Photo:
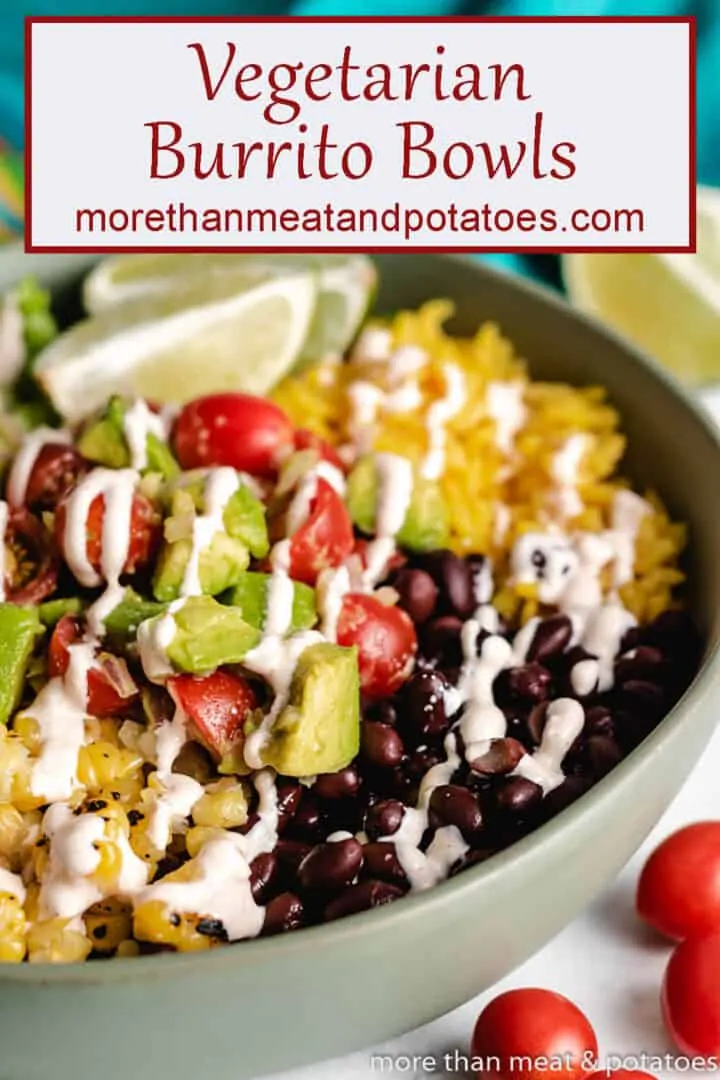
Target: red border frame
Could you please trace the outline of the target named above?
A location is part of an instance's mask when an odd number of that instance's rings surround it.
[[[592,247],[486,247],[476,248],[439,245],[411,247],[412,253],[497,254],[507,253],[532,254],[602,253],[692,253],[696,251],[696,16],[450,16],[316,16],[298,17],[236,16],[29,16],[25,18],[25,217],[24,251],[37,254],[70,253],[82,254],[181,253],[269,253],[283,251],[301,254],[333,253],[341,250],[348,253],[395,253],[408,250],[408,245],[369,247],[347,247],[301,246],[284,249],[274,246],[213,246],[187,245],[155,247],[136,245],[106,247],[98,246],[41,246],[32,244],[32,204],[31,191],[32,159],[32,25],[44,23],[138,23],[201,24],[224,23],[232,24],[263,23],[271,25],[295,24],[302,21],[316,24],[399,23],[445,24],[454,23],[508,24],[553,22],[567,24],[585,23],[684,24],[688,27],[689,62],[689,141],[688,154],[689,176],[689,245],[671,247],[623,246],[602,248]]]

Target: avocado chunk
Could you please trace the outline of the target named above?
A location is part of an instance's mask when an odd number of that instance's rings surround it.
[[[246,622],[238,609],[222,605],[210,596],[188,598],[171,616],[175,624],[174,636],[165,647],[166,658],[176,671],[194,674],[206,674],[224,665],[240,663],[249,651],[257,645],[261,636],[260,631]],[[165,619],[168,615],[159,615],[143,624],[143,639],[153,642],[153,632],[161,619]]]
[[[263,629],[267,615],[268,591],[271,574],[246,571],[236,585],[223,596],[223,601],[240,609],[245,620],[259,629]],[[317,621],[317,612],[314,589],[300,582],[292,582],[294,591],[291,624],[288,632],[294,632],[311,629]]]
[[[146,599],[130,588],[126,588],[122,601],[104,618],[103,624],[108,634],[113,637],[129,641],[135,637],[138,626],[143,622],[163,613],[166,608],[166,604]]]
[[[292,679],[289,702],[280,712],[262,756],[264,762],[286,776],[299,777],[336,772],[348,765],[358,753],[360,732],[358,661],[356,648],[344,648],[333,644],[321,642],[310,646],[301,654]]]
[[[403,524],[396,537],[399,546],[415,552],[424,552],[446,546],[448,537],[448,511],[439,484],[423,477],[415,470],[412,496]],[[347,504],[354,524],[363,532],[370,535],[375,534],[378,494],[378,478],[374,454],[369,454],[360,459],[348,477],[347,494]]]
[[[200,552],[198,564],[198,577],[203,594],[215,596],[232,587],[240,580],[250,561],[250,556],[264,557],[270,548],[263,504],[242,484],[230,498],[223,512],[222,526]],[[196,480],[189,484],[177,487],[172,495],[171,513],[165,524],[165,540],[160,552],[153,581],[153,592],[158,601],[171,601],[181,595],[183,583],[193,549],[193,532],[197,518],[204,512],[203,482]]]
[[[89,425],[83,432],[78,441],[78,450],[89,460],[108,468],[119,469],[128,467],[131,462],[131,456],[125,433],[126,404],[120,397],[112,397],[102,417]],[[170,449],[154,432],[148,432],[146,439],[146,453],[147,465],[143,471],[157,473],[167,480],[175,479],[180,473],[179,466]]]
[[[11,717],[21,697],[27,670],[37,636],[42,632],[42,625],[36,608],[18,606],[0,602],[0,723],[5,724]]]
[[[83,602],[78,596],[53,600],[40,604],[38,609],[39,620],[45,628],[52,629],[65,615],[77,616],[81,614],[84,608]]]

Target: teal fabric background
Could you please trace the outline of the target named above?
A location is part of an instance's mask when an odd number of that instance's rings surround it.
[[[178,0],[126,0],[106,6],[99,0],[65,3],[48,0],[34,0],[32,14],[92,15],[103,14],[192,15],[277,14],[310,15],[480,15],[695,15],[698,21],[698,72],[697,76],[698,132],[698,177],[700,182],[720,186],[720,0],[635,0],[628,2],[621,0],[392,0],[391,6],[384,0],[214,0],[206,2]],[[29,13],[27,4],[21,0],[0,0],[0,139],[21,148],[23,139],[23,16]],[[493,260],[515,267],[552,276],[553,265],[550,260],[536,260],[521,265],[513,256],[497,256]]]

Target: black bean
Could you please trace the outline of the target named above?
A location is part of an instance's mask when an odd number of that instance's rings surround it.
[[[302,795],[302,787],[297,781],[287,778],[277,779],[278,832],[282,833],[297,811]]]
[[[261,904],[265,903],[274,884],[278,878],[279,870],[279,861],[277,855],[271,852],[258,855],[250,864],[250,883],[253,896],[256,903]]]
[[[384,700],[368,702],[363,710],[363,719],[370,721],[376,721],[393,727],[397,721],[397,711],[393,703],[386,699],[382,699]]]
[[[527,661],[543,662],[563,652],[568,644],[572,636],[572,623],[568,616],[561,614],[557,614],[544,619],[538,626],[527,653]]]
[[[589,789],[590,784],[587,779],[579,776],[567,776],[562,784],[547,794],[543,800],[542,807],[543,812],[546,817],[551,817],[570,805]]]
[[[541,786],[526,778],[519,776],[511,776],[505,778],[495,792],[495,799],[498,809],[513,814],[523,814],[534,809],[542,800],[543,794]]]
[[[457,616],[447,615],[432,620],[421,628],[421,650],[424,657],[442,667],[458,665],[462,663],[462,653],[461,634],[463,623]]]
[[[372,841],[395,834],[401,826],[405,811],[404,803],[394,799],[384,799],[375,803],[368,808],[365,820],[365,831],[368,837]]]
[[[466,838],[474,837],[483,827],[483,819],[478,799],[472,792],[458,785],[450,784],[436,787],[431,794],[429,806],[429,819],[432,828],[455,825]]]
[[[502,707],[518,702],[527,703],[536,703],[546,700],[549,696],[551,691],[552,675],[547,668],[536,662],[532,662],[525,665],[507,669],[499,674],[494,684],[494,691],[497,703]]]
[[[444,613],[456,615],[462,619],[467,619],[472,615],[476,607],[473,570],[469,563],[449,550],[438,550],[422,556],[418,560],[422,568],[432,577],[439,589],[439,597],[438,606]]]
[[[414,623],[421,624],[431,617],[435,608],[439,592],[438,587],[429,574],[422,570],[404,568],[393,578],[392,585],[399,595],[398,605],[410,616]]]
[[[304,924],[304,910],[302,901],[298,896],[290,892],[285,892],[271,899],[265,910],[265,917],[262,936],[270,936],[299,928]]]
[[[592,735],[586,741],[582,748],[582,762],[594,779],[600,779],[606,775],[622,760],[623,754],[615,740],[605,735]]]
[[[432,767],[445,759],[445,754],[441,748],[433,746],[420,747],[413,751],[403,763],[402,768],[405,777],[412,783],[418,783]]]
[[[625,682],[620,689],[621,698],[626,707],[632,711],[638,710],[654,716],[661,714],[666,703],[666,696],[662,687],[656,683],[639,679],[630,679]]]
[[[301,796],[300,803],[292,819],[291,830],[293,837],[298,836],[311,842],[321,838],[325,824],[325,816],[319,801],[308,790],[304,790]]]
[[[604,706],[595,706],[586,711],[586,716],[584,728],[585,735],[606,735],[612,737],[615,735],[615,723],[612,715],[609,709]]]
[[[407,887],[409,883],[397,856],[395,845],[391,842],[373,842],[365,845],[363,849],[364,857],[364,867],[367,873],[372,877],[398,885]]]
[[[392,727],[376,722],[364,722],[361,731],[361,754],[363,758],[372,764],[380,768],[394,768],[403,760],[404,748],[402,740],[398,732]]]
[[[526,723],[526,728],[531,739],[536,746],[540,744],[545,725],[549,703],[546,701],[537,705],[531,710]]]
[[[350,765],[338,772],[318,776],[312,790],[322,799],[333,800],[355,797],[359,790],[360,782],[357,770],[354,765]]]
[[[324,917],[327,922],[338,918],[354,914],[389,903],[401,898],[405,895],[402,889],[385,882],[374,880],[365,880],[347,889],[327,905],[324,912]]]
[[[614,670],[616,684],[623,684],[630,680],[637,679],[654,681],[660,678],[665,662],[663,654],[658,648],[647,645],[640,645],[634,650],[630,650],[635,654],[631,655],[620,656],[616,662]]]
[[[300,841],[281,838],[276,845],[276,852],[281,866],[288,876],[295,878],[300,864],[312,849],[311,845]]]
[[[473,866],[484,862],[494,854],[495,850],[491,848],[470,849],[458,860],[452,865],[449,876],[453,877],[465,870]]]
[[[488,749],[480,756],[473,759],[470,763],[470,767],[475,773],[492,775],[509,773],[515,768],[525,753],[524,746],[514,738],[506,737],[491,740]]]
[[[336,890],[350,885],[358,875],[363,863],[363,847],[354,837],[334,842],[326,842],[318,845],[307,855],[298,868],[298,878],[303,888],[310,890]]]
[[[445,705],[447,692],[451,689],[450,684],[441,673],[434,671],[420,671],[411,677],[403,689],[400,701],[400,713],[403,730],[406,734],[411,735],[415,740],[435,737],[444,733],[449,723]]]

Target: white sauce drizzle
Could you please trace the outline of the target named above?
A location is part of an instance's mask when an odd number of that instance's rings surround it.
[[[582,461],[589,448],[590,438],[586,433],[578,433],[569,437],[559,451],[554,455],[551,465],[551,475],[557,486],[551,494],[551,504],[564,518],[573,518],[582,512],[583,504],[578,492],[579,472]]]
[[[26,895],[25,887],[20,876],[0,866],[0,893],[7,893],[16,898],[23,905]]]
[[[571,685],[574,692],[580,697],[584,697],[589,695],[594,692],[598,684],[599,676],[599,668],[598,661],[594,659],[588,659],[579,661],[573,665],[570,674]]]
[[[565,778],[562,766],[563,760],[584,727],[584,711],[580,703],[571,698],[560,698],[550,703],[540,745],[534,753],[523,757],[511,775],[522,776],[540,785],[545,795],[562,784]]]
[[[466,749],[465,758],[471,761],[485,752],[490,740],[505,737],[507,726],[505,715],[495,703],[492,689],[494,681],[503,669],[511,665],[513,653],[511,644],[502,637],[495,635],[485,638],[477,656],[477,640],[482,628],[477,619],[470,619],[463,625],[462,638],[464,661],[457,689],[458,700],[465,703],[459,726]]]
[[[388,329],[381,327],[367,327],[361,333],[354,348],[352,357],[353,361],[384,362],[389,358],[392,348],[392,334]]]
[[[236,471],[230,467],[222,466],[209,470],[206,477],[203,497],[204,501],[204,513],[196,516],[193,521],[192,532],[192,546],[184,574],[180,592],[183,597],[202,595],[202,588],[200,577],[200,557],[210,547],[216,534],[224,531],[224,512],[230,500],[240,487],[240,479]]]
[[[65,531],[63,541],[64,554],[69,567],[80,583],[87,587],[99,586],[105,579],[110,585],[115,585],[127,556],[130,540],[132,500],[139,477],[137,472],[130,469],[117,470],[95,468],[79,482],[70,495],[67,502]],[[101,576],[90,563],[87,553],[87,522],[91,505],[98,496],[104,499],[104,510],[101,549],[102,553]]]
[[[365,380],[356,380],[348,386],[346,391],[350,407],[350,415],[348,423],[349,433],[357,453],[364,454],[371,449],[375,437],[377,414],[385,398],[385,393],[380,387]]]
[[[24,505],[31,473],[43,447],[47,445],[69,445],[73,442],[70,432],[62,429],[55,429],[45,426],[40,426],[25,436],[15,455],[8,476],[6,491],[7,500],[11,506],[16,507]]]
[[[619,490],[614,497],[611,510],[611,526],[615,547],[614,576],[613,583],[617,588],[632,580],[635,560],[635,544],[643,519],[652,512],[652,505],[630,490]]]
[[[345,596],[351,591],[351,575],[348,567],[343,565],[337,568],[322,571],[316,584],[316,592],[318,608],[321,620],[320,631],[324,638],[331,642],[335,642],[337,638],[337,626]]]
[[[444,473],[447,436],[447,423],[460,413],[466,402],[466,383],[463,371],[454,364],[446,364],[443,369],[446,385],[446,395],[432,403],[427,412],[426,423],[428,434],[428,452],[421,466],[421,476],[431,480],[437,480]]]
[[[167,651],[173,640],[177,629],[174,614],[182,608],[185,599],[180,598],[171,603],[163,615],[141,622],[138,627],[136,639],[140,661],[145,674],[151,682],[162,683],[169,676],[176,673],[169,660]]]
[[[496,427],[495,438],[498,447],[507,457],[511,454],[516,436],[525,423],[527,416],[527,410],[523,400],[524,396],[524,384],[519,381],[493,381],[488,384],[486,391],[486,408]]]
[[[9,505],[0,499],[0,602],[5,602],[5,587],[6,563],[5,544],[5,537],[9,515]]]
[[[311,505],[317,493],[318,481],[323,478],[342,498],[345,494],[346,490],[345,478],[339,469],[326,461],[321,460],[309,470],[301,479],[287,512],[287,523],[286,531],[288,536],[292,536],[307,520],[310,515]]]
[[[395,550],[395,536],[401,530],[411,502],[414,484],[412,464],[407,458],[388,453],[380,453],[374,456],[377,473],[377,503],[375,527],[375,539],[367,546],[366,559],[367,565],[363,578],[365,587],[369,590],[381,579]]]
[[[139,471],[144,470],[148,465],[147,448],[147,441],[150,434],[154,435],[163,442],[167,441],[169,430],[169,423],[163,415],[155,413],[150,409],[144,399],[138,398],[125,413],[123,420],[123,432],[129,448],[132,468]]]

